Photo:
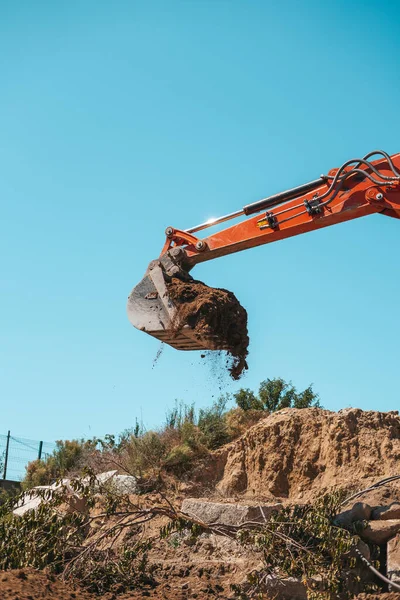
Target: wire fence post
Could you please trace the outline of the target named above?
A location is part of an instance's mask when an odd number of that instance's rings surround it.
[[[55,444],[49,442],[16,437],[9,432],[4,435],[0,433],[0,484],[3,480],[12,481],[20,481],[24,479],[28,465],[33,461],[40,460],[44,460],[54,452]]]
[[[7,471],[8,456],[9,452],[10,436],[10,430],[8,430],[6,446],[4,462],[3,480],[5,480],[6,479]]]

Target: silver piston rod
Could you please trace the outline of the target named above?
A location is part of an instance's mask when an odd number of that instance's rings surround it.
[[[188,233],[194,233],[244,215],[248,216],[279,205],[287,201],[307,193],[323,185],[327,180],[326,176],[321,175],[319,179],[310,182],[290,189],[268,197],[247,205],[242,209],[224,216],[208,220],[206,222],[191,228],[184,230]]]

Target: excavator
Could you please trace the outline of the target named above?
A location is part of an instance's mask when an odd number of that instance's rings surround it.
[[[198,336],[188,324],[178,330],[174,325],[178,312],[168,292],[168,284],[174,277],[189,282],[193,279],[188,272],[199,263],[325,227],[376,213],[400,219],[400,153],[390,156],[384,151],[376,150],[361,158],[353,159],[310,182],[246,205],[242,209],[182,231],[171,226],[165,230],[166,240],[159,258],[150,262],[143,279],[131,292],[127,306],[128,317],[132,325],[179,350],[218,350],[224,347],[216,335]],[[240,222],[203,238],[198,237],[198,232],[241,217],[246,217]]]

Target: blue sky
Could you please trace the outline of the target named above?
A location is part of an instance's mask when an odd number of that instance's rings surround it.
[[[177,398],[206,407],[221,390],[232,393],[241,386],[255,388],[266,377],[282,376],[301,388],[313,382],[326,409],[358,406],[367,409],[391,410],[399,407],[396,374],[399,368],[400,323],[398,318],[400,221],[374,216],[199,265],[193,274],[210,284],[233,290],[249,312],[250,350],[248,375],[238,384],[219,377],[215,365],[202,361],[197,353],[180,353],[167,346],[153,369],[159,342],[131,328],[124,309],[129,291],[142,277],[149,261],[160,253],[166,225],[185,228],[235,210],[256,199],[308,181],[349,159],[380,147],[391,153],[400,152],[399,97],[399,22],[396,2],[283,2],[220,0],[22,2],[0,1],[0,158],[1,162],[0,275],[1,330],[0,359],[1,432],[48,440],[114,433],[132,425],[137,415],[149,427],[158,425]]]

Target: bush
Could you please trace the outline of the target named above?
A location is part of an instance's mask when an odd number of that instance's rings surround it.
[[[36,460],[29,463],[26,468],[26,474],[21,486],[26,490],[36,486],[51,484],[54,481],[69,474],[74,474],[85,466],[85,461],[91,452],[95,450],[97,442],[93,440],[67,440],[65,441],[56,441],[56,448],[52,454],[43,460]]]
[[[71,485],[85,500],[87,507],[94,509],[96,514],[91,516],[91,522],[97,522],[94,528],[89,527],[88,517],[85,513],[65,511],[63,507],[68,503],[70,492],[65,488],[41,492],[45,501],[35,510],[26,512],[23,516],[16,516],[11,512],[15,503],[10,501],[0,507],[0,569],[4,570],[31,567],[38,569],[46,569],[47,573],[62,574],[62,579],[71,579],[81,587],[93,593],[101,595],[118,587],[119,591],[134,589],[143,584],[154,584],[151,574],[152,569],[148,562],[147,553],[151,546],[151,540],[142,540],[141,527],[136,524],[137,520],[142,522],[157,515],[157,510],[167,515],[172,512],[161,505],[151,513],[130,503],[129,497],[122,497],[103,490],[103,496],[99,496],[97,489],[90,485],[83,486],[79,480],[72,480]],[[127,516],[125,522],[121,524],[121,519],[111,520],[121,510],[125,511]],[[127,535],[120,536],[126,530]]]
[[[48,463],[41,460],[35,460],[27,464],[25,477],[22,483],[23,489],[29,489],[36,486],[47,485],[51,484],[52,480],[52,473]]]
[[[60,504],[56,501],[40,505],[36,510],[27,512],[21,516],[14,515],[10,512],[13,506],[11,502],[2,506],[0,512],[0,570],[21,568],[30,566],[39,569],[43,569],[50,564],[55,572],[61,572],[64,561],[70,558],[74,547],[82,543],[84,535],[84,516],[76,513],[58,515],[54,509]]]
[[[242,408],[234,408],[226,413],[225,419],[229,438],[232,440],[244,434],[247,430],[258,422],[258,421],[267,417],[269,413],[264,410],[259,410],[251,409],[245,410]]]
[[[228,397],[221,396],[218,400],[214,402],[210,408],[200,409],[199,413],[198,426],[202,434],[202,439],[206,448],[213,450],[221,446],[230,441],[230,438],[226,421],[226,405],[228,401]]]
[[[262,401],[258,398],[256,396],[253,391],[247,388],[242,388],[234,394],[234,396],[237,406],[244,411],[257,410],[265,410]]]
[[[153,431],[143,433],[139,438],[132,435],[123,448],[121,464],[128,473],[141,478],[157,476],[162,468],[168,449],[158,433]]]
[[[251,390],[242,388],[234,394],[235,401],[238,407],[246,411],[253,410],[264,410],[270,412],[274,412],[286,408],[299,408],[320,407],[319,395],[312,390],[312,384],[308,386],[304,391],[298,392],[291,382],[287,382],[281,378],[276,378],[266,380],[261,382],[257,397]]]
[[[164,465],[167,470],[170,471],[176,475],[182,475],[189,470],[196,455],[192,448],[191,448],[186,444],[182,444],[172,448],[164,461]]]

